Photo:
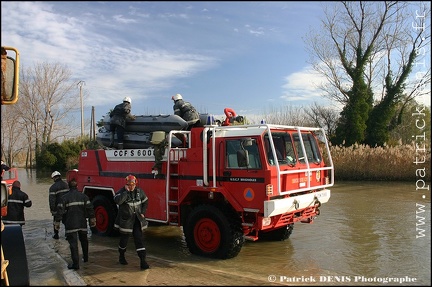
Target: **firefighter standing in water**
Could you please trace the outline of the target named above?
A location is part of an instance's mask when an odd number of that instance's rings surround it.
[[[136,177],[133,175],[128,175],[126,178],[126,182],[125,186],[118,190],[114,196],[114,201],[118,206],[118,213],[115,221],[114,228],[118,229],[120,233],[120,239],[118,247],[119,255],[119,263],[126,266],[128,263],[125,257],[126,249],[129,238],[132,233],[133,236],[137,254],[140,259],[140,267],[142,271],[150,268],[146,261],[146,249],[144,246],[143,231],[148,227],[148,223],[145,217],[145,215],[148,205],[148,198],[143,190],[137,186],[138,182]]]

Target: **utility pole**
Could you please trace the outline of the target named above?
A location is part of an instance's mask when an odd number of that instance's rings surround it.
[[[81,137],[85,136],[84,135],[84,119],[83,104],[82,89],[82,85],[86,83],[83,81],[79,81],[78,84],[80,91],[80,95],[81,111]]]
[[[95,108],[96,107],[92,106],[91,122],[90,135],[90,139],[94,141],[96,140],[96,131],[95,133],[96,128],[95,113]]]

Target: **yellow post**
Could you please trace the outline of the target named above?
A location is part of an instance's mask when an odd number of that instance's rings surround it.
[[[4,258],[4,254],[1,246],[1,279],[3,284],[4,282],[4,286],[9,286],[9,282],[7,273],[6,269],[9,263],[9,260],[5,260]],[[1,223],[1,231],[5,230],[4,229],[4,225],[2,221]]]

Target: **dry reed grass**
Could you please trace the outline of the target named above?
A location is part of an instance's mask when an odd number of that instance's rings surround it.
[[[430,182],[431,178],[430,168],[431,162],[431,154],[430,147],[426,145],[426,149],[419,149],[424,147],[420,144],[416,151],[415,144],[408,145],[388,146],[372,148],[366,145],[359,145],[357,144],[350,147],[332,146],[330,148],[335,170],[335,180],[393,181],[415,181],[419,179]],[[416,157],[418,162],[425,162],[416,164]]]

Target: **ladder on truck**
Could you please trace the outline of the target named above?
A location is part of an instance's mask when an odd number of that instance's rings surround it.
[[[172,148],[171,141],[169,140],[168,148],[167,169],[166,191],[167,201],[167,205],[168,219],[169,225],[180,226],[180,222],[179,193],[179,172],[178,168],[179,162],[181,158],[185,158],[187,154],[187,147],[181,148]],[[183,131],[181,132],[175,132],[182,134],[189,139],[187,141],[189,147],[190,145],[190,131]],[[171,134],[174,132],[170,132],[170,136]],[[169,136],[170,139],[173,137]]]

